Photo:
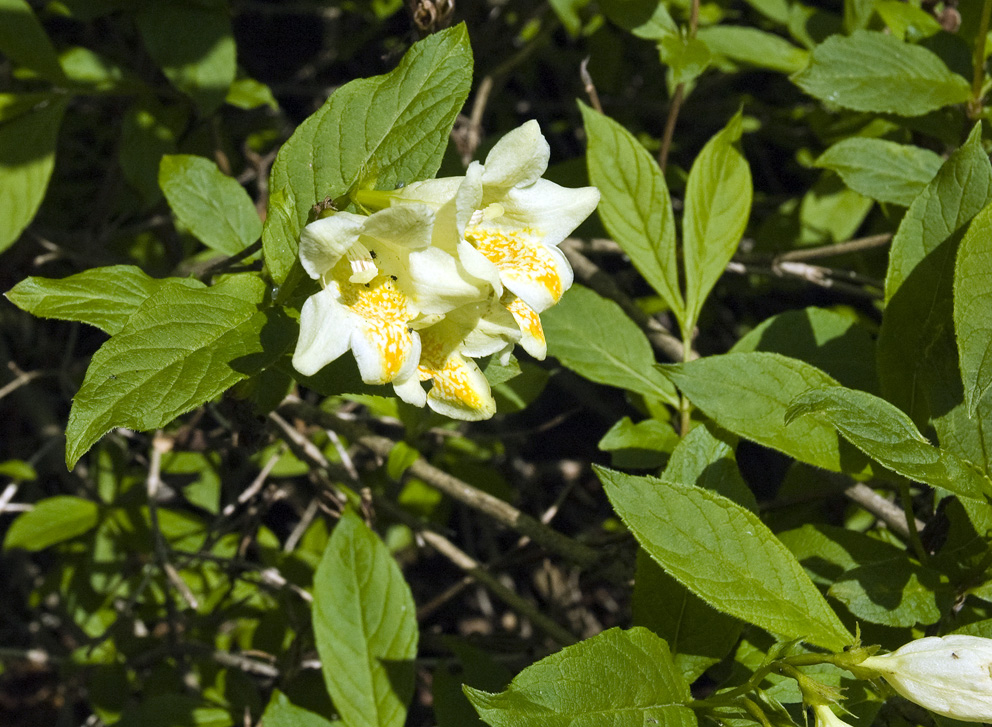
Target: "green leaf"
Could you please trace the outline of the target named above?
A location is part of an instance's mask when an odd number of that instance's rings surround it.
[[[272,169],[270,185],[271,191],[292,190],[297,230],[305,224],[313,205],[327,198],[337,198],[359,186],[393,190],[398,182],[407,183],[432,177],[438,170],[451,128],[470,88],[473,58],[464,24],[433,34],[411,47],[395,70],[384,75],[352,81],[336,90],[322,107],[300,125],[279,152]],[[264,239],[266,263],[276,283],[283,284],[296,257],[296,238],[268,237]]]
[[[254,205],[244,188],[234,179],[222,173],[213,161],[194,155],[167,155],[162,157],[159,168],[159,184],[178,221],[203,243],[212,249],[227,255],[237,254],[261,237],[262,224]]]
[[[809,52],[792,44],[780,36],[751,27],[722,25],[699,28],[697,37],[706,44],[714,55],[759,67],[788,74],[799,71],[806,66],[809,58]]]
[[[834,386],[810,389],[795,398],[786,415],[786,422],[790,423],[806,415],[810,415],[835,427],[849,441],[865,453],[891,470],[912,480],[943,488],[962,497],[981,499],[987,494],[992,495],[992,482],[969,463],[930,444],[906,414],[885,400],[865,392]]]
[[[37,472],[32,465],[22,460],[15,459],[11,459],[0,462],[0,476],[8,478],[17,481],[32,481],[37,479]]]
[[[0,252],[10,246],[34,217],[44,197],[54,165],[57,138],[67,100],[45,101],[32,110],[0,124],[0,210]]]
[[[638,468],[643,469],[659,467],[667,461],[668,457],[679,441],[679,437],[669,422],[656,419],[648,419],[634,424],[629,417],[624,417],[613,425],[598,443],[598,449],[611,453],[611,465],[620,468]]]
[[[434,717],[438,727],[485,727],[463,691],[463,685],[495,692],[506,687],[512,679],[513,672],[501,662],[497,653],[472,646],[468,641],[454,637],[442,636],[441,642],[446,650],[452,652],[457,659],[446,660],[433,670],[431,679]]]
[[[685,306],[678,281],[676,257],[676,237],[673,213],[667,184],[658,165],[644,147],[620,124],[580,103],[580,107],[589,141],[587,159],[591,184],[599,188],[602,195],[598,210],[605,228],[631,259],[634,265],[652,287],[659,293],[678,319],[683,320]]]
[[[77,46],[68,49],[59,54],[59,60],[69,85],[83,92],[93,93],[108,92],[122,93],[147,92],[147,87],[135,73],[98,54],[87,48]]]
[[[561,22],[571,36],[576,37],[582,29],[582,22],[578,11],[588,4],[589,0],[549,0],[549,3]]]
[[[236,48],[231,26],[230,13],[226,2],[205,3],[194,0],[143,0],[134,18],[149,53],[172,84],[192,99],[204,114],[210,114],[223,103],[236,73]]]
[[[281,313],[259,307],[267,289],[264,282],[253,274],[231,276],[211,288],[200,289],[172,281],[165,283],[136,310],[122,329],[95,353],[73,403],[66,433],[66,462],[70,468],[93,443],[115,426],[147,431],[161,426],[207,401],[276,360],[292,342],[296,327]]]
[[[579,285],[574,285],[560,303],[542,314],[542,322],[548,343],[549,354],[580,375],[595,382],[633,391],[677,406],[678,399],[671,384],[653,368],[654,356],[646,336],[624,313],[618,305]]]
[[[671,647],[674,664],[688,682],[693,682],[707,669],[724,658],[737,642],[744,624],[738,620],[714,609],[667,573],[642,549],[638,549],[632,604],[633,625],[646,627],[666,640]]]
[[[905,551],[868,535],[842,528],[825,525],[806,525],[800,528],[782,533],[778,536],[807,569],[814,581],[828,588],[828,595],[842,602],[857,618],[894,627],[906,627],[935,623],[951,604],[955,595],[947,577],[908,558]]]
[[[672,18],[665,3],[660,0],[600,0],[599,7],[609,20],[640,38],[657,41],[679,32],[678,27]]]
[[[716,609],[789,639],[798,638],[829,649],[839,649],[853,642],[853,638],[813,584],[793,555],[753,513],[722,496],[698,487],[646,477],[637,477],[596,467],[596,471],[613,506],[643,547],[667,572]]]
[[[970,95],[969,84],[964,78],[952,72],[937,55],[923,47],[911,45],[883,33],[856,29],[850,36],[833,35],[813,50],[809,66],[792,78],[797,85],[811,95],[827,103],[859,111],[895,114],[901,116],[919,116],[946,106],[967,101]]]
[[[276,111],[280,107],[268,85],[251,78],[239,78],[232,83],[225,98],[225,102],[241,109],[248,110],[265,106]]]
[[[295,705],[282,692],[275,692],[262,717],[262,723],[266,727],[330,727],[341,723],[337,720],[332,721],[311,711]]]
[[[836,381],[820,370],[802,361],[771,353],[751,352],[706,357],[684,364],[659,366],[663,373],[698,407],[718,425],[740,436],[785,453],[800,461],[833,471],[860,472],[865,466],[864,458],[849,446],[842,446],[833,427],[813,419],[806,419],[787,427],[785,423],[785,414],[794,398],[811,388],[836,385]]]
[[[683,484],[693,484],[720,494],[751,511],[757,511],[757,501],[738,469],[733,447],[726,440],[729,436],[723,433],[723,439],[715,435],[704,423],[692,429],[675,448],[662,476],[663,480]]]
[[[150,97],[138,99],[124,115],[119,154],[120,166],[125,178],[142,196],[146,204],[157,202],[161,196],[158,180],[158,171],[162,155],[176,152],[177,145],[176,140],[188,120],[186,110],[177,105],[163,106]]]
[[[627,631],[613,628],[543,659],[520,672],[504,693],[492,694],[468,687],[463,689],[483,720],[494,727],[614,727],[631,724],[665,727],[695,727],[697,721],[692,711],[684,706],[691,698],[687,684],[672,662],[666,643],[646,629],[634,628]]]
[[[747,224],[752,200],[752,181],[748,164],[736,147],[742,132],[742,115],[739,111],[725,127],[706,144],[693,164],[688,177],[683,222],[683,246],[686,286],[686,327],[693,331],[704,301],[734,253]]]
[[[943,424],[935,422],[941,440],[950,435],[949,429],[974,429],[973,424],[963,422],[953,412],[963,398],[953,336],[953,261],[966,226],[976,214],[992,202],[992,166],[982,146],[980,125],[976,125],[964,145],[952,154],[928,186],[910,206],[892,242],[885,288],[887,302],[878,339],[879,376],[884,397],[909,414],[919,427],[925,427],[932,416],[947,417]]]
[[[879,0],[875,5],[875,11],[895,37],[913,42],[928,38],[942,31],[940,23],[933,15],[920,7],[896,0]]]
[[[816,160],[815,166],[836,171],[851,189],[878,201],[907,206],[923,191],[939,170],[943,162],[939,155],[929,150],[914,146],[900,144],[882,139],[856,137],[843,140],[833,145]]]
[[[4,548],[22,548],[32,551],[38,551],[87,532],[97,525],[99,518],[98,505],[94,502],[77,497],[60,495],[38,501],[33,509],[18,516],[11,525],[4,540]]]
[[[670,86],[681,83],[690,83],[704,72],[710,64],[712,57],[709,47],[699,39],[686,37],[680,34],[665,35],[659,42],[658,46],[661,62],[668,67]]]
[[[64,77],[54,48],[48,36],[28,3],[24,0],[0,0],[0,53],[7,56],[15,65],[28,68],[47,80],[57,82],[62,81]]]
[[[875,362],[876,354],[873,332],[854,315],[816,307],[810,307],[800,310],[792,310],[766,319],[740,339],[730,350],[734,353],[761,351],[778,353],[807,363],[819,368],[845,386],[875,392],[878,386]]]
[[[83,322],[94,326],[111,335],[118,333],[141,304],[164,285],[184,285],[190,288],[204,288],[203,284],[194,279],[153,279],[135,266],[121,265],[90,269],[63,279],[52,279],[37,277],[26,278],[5,294],[8,299],[20,308],[38,317]]]
[[[973,219],[960,244],[954,274],[953,314],[965,397],[969,415],[973,417],[981,400],[986,399],[992,384],[992,247],[988,244],[992,236],[992,206],[987,206]]]
[[[416,655],[418,633],[413,598],[398,566],[383,543],[353,512],[347,512],[336,525],[314,578],[314,634],[326,684],[338,713],[349,727],[398,727],[404,724],[407,705],[413,693],[414,681],[413,659]]]

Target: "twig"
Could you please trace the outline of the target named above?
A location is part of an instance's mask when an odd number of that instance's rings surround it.
[[[672,361],[681,362],[684,357],[684,347],[682,341],[668,331],[655,319],[649,316],[628,297],[619,287],[614,280],[580,252],[578,241],[573,238],[569,238],[561,243],[560,248],[567,258],[576,274],[580,278],[599,294],[617,303],[624,311],[647,335],[654,348]],[[691,351],[690,360],[698,358],[698,354]]]
[[[900,506],[880,495],[863,483],[857,483],[844,490],[844,494],[853,501],[885,523],[888,528],[902,537],[909,538],[909,532],[906,513]],[[916,519],[915,524],[918,531],[923,529],[924,523]]]
[[[793,250],[776,256],[773,261],[773,265],[785,261],[798,261],[835,256],[872,249],[886,245],[892,240],[893,234],[885,233],[850,240],[840,243]]]
[[[599,555],[595,550],[544,525],[538,520],[526,514],[509,504],[427,463],[423,458],[419,458],[408,468],[408,472],[431,486],[523,535],[529,536],[533,541],[583,567],[591,566],[599,560]],[[289,416],[293,416],[327,429],[333,429],[353,443],[359,445],[385,459],[396,444],[393,440],[367,432],[363,428],[294,398],[287,398],[279,409]]]
[[[0,400],[17,389],[44,375],[44,372],[36,370],[28,372],[18,372],[16,378],[0,388]],[[12,361],[9,365],[13,365]]]
[[[667,166],[668,157],[676,123],[682,103],[684,94],[684,82],[678,84],[672,97],[663,133],[658,159],[659,168],[664,172]]]
[[[258,474],[249,486],[243,491],[239,495],[234,503],[230,503],[223,509],[222,514],[225,518],[233,514],[239,505],[242,505],[252,499],[262,488],[269,474],[278,462],[283,453],[283,449],[281,446],[277,451],[272,454]]]
[[[159,525],[157,498],[161,483],[161,461],[163,454],[172,448],[172,441],[158,433],[153,437],[149,467],[146,485],[150,521],[153,533],[154,548],[159,567],[190,607],[195,610],[200,606],[193,593],[169,561],[168,546]],[[177,633],[174,608],[169,607],[170,632],[174,637]],[[167,606],[172,604],[171,599],[166,599]]]
[[[420,530],[419,534],[427,544],[477,581],[484,585],[487,589],[513,609],[528,619],[538,628],[563,645],[569,645],[577,642],[577,638],[556,622],[542,613],[537,607],[508,588],[473,559],[444,537],[430,530]]]
[[[474,157],[482,138],[482,120],[493,86],[493,75],[487,75],[481,81],[475,96],[472,109],[467,126],[464,130],[462,138],[457,141],[461,152],[461,163],[467,167]]]
[[[829,268],[790,261],[784,261],[773,267],[768,267],[742,263],[737,261],[731,261],[727,266],[727,272],[738,274],[755,274],[774,277],[792,277],[804,280],[817,286],[833,290],[857,297],[877,300],[883,297],[882,289],[870,290],[861,286],[837,280],[831,276],[837,273]]]
[[[584,85],[584,89],[590,101],[591,106],[599,113],[603,113],[603,109],[594,83],[590,73],[588,71],[588,65],[590,58],[587,56],[580,64],[580,77]]]

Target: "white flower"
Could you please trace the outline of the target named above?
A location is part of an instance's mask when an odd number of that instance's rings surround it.
[[[434,210],[422,205],[404,205],[383,210],[367,217],[344,212],[308,224],[300,238],[300,260],[310,277],[320,280],[324,288],[306,301],[301,311],[300,334],[292,365],[304,375],[312,375],[351,348],[364,382],[401,384],[415,378],[422,344],[415,329],[431,325],[450,309],[466,299],[478,299],[488,293],[460,276],[456,262],[441,250],[430,247],[435,219]]]
[[[825,705],[814,705],[812,707],[815,717],[815,727],[851,727],[851,725],[838,717],[835,714],[829,706]]]
[[[890,654],[868,657],[857,666],[880,675],[902,696],[937,714],[962,721],[981,722],[992,721],[992,639],[967,635],[954,634],[941,637],[927,637],[910,642]]]
[[[423,406],[425,402],[433,410],[448,417],[465,420],[478,420],[491,418],[497,409],[489,385],[483,373],[473,359],[494,354],[508,354],[512,345],[520,336],[515,320],[499,302],[494,298],[472,305],[465,305],[447,314],[441,322],[420,331],[422,348],[418,371],[419,380],[432,382],[430,391],[425,393],[419,383],[396,386],[396,393],[408,403]]]
[[[464,266],[480,278],[490,280],[499,295],[502,284],[538,314],[557,302],[573,281],[572,269],[557,246],[596,208],[601,194],[595,187],[566,188],[540,178],[547,168],[551,150],[535,121],[529,121],[504,136],[489,153],[484,164],[472,162],[463,178],[447,178],[414,183],[391,194],[403,200],[422,202],[439,209],[453,200],[456,224],[460,237],[469,244],[458,249]],[[495,268],[499,283],[493,282],[493,273],[486,273],[483,259]]]

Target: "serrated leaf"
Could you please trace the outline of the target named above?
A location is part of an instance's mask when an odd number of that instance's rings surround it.
[[[685,306],[678,281],[676,257],[676,237],[673,212],[667,184],[658,165],[644,147],[620,124],[580,103],[589,144],[587,156],[590,180],[601,192],[599,214],[607,230],[628,255],[636,268],[660,295],[678,319],[682,319]]]
[[[213,161],[194,155],[166,155],[161,158],[159,169],[159,184],[169,204],[180,223],[202,242],[212,249],[227,255],[237,254],[261,237],[262,223],[247,192],[236,180],[222,173]]]
[[[658,44],[659,53],[661,62],[668,67],[668,82],[670,86],[682,83],[689,83],[702,74],[708,67],[712,59],[712,54],[707,44],[696,38],[685,37],[680,34],[673,34],[662,37]]]
[[[987,399],[992,383],[992,247],[988,244],[992,235],[992,206],[988,206],[975,216],[963,237],[958,252],[954,275],[953,314],[965,399],[969,415],[974,417],[980,401]]]
[[[353,512],[347,512],[335,527],[314,578],[314,634],[325,680],[336,709],[349,727],[399,727],[404,724],[407,706],[413,693],[414,681],[413,660],[416,655],[418,633],[413,598],[398,566],[383,543]]]
[[[613,425],[598,443],[598,449],[611,453],[611,465],[618,468],[629,469],[653,469],[663,465],[679,441],[679,437],[670,423],[656,419],[648,419],[635,424],[629,417],[624,417]]]
[[[393,189],[398,182],[407,183],[432,177],[438,169],[451,127],[469,91],[473,60],[464,24],[433,34],[412,46],[394,71],[384,75],[352,81],[336,90],[323,106],[300,125],[279,152],[272,169],[270,187],[274,192],[289,189],[294,196],[297,231],[305,224],[312,206],[328,197],[336,198],[359,186]],[[282,284],[296,258],[297,238],[265,237],[265,260],[276,284]]]
[[[842,528],[825,525],[807,525],[781,534],[779,538],[806,567],[814,581],[828,588],[828,596],[838,599],[857,617],[875,623],[898,627],[935,623],[953,600],[953,589],[945,576],[908,558],[905,551],[868,535]]]
[[[57,82],[64,79],[54,47],[31,7],[25,0],[0,0],[0,53],[7,56],[14,64],[28,68],[47,80]]]
[[[662,476],[664,480],[682,484],[692,484],[715,492],[752,511],[757,511],[757,503],[753,494],[741,475],[737,465],[733,447],[725,440],[732,437],[723,432],[723,438],[716,436],[704,423],[692,429],[675,448]]]
[[[236,48],[231,26],[230,14],[226,2],[206,4],[192,0],[144,0],[134,17],[146,48],[173,86],[190,97],[205,114],[209,114],[222,104],[236,73]]]
[[[265,294],[266,284],[255,275],[245,274],[227,278],[211,288],[197,289],[176,282],[165,283],[134,312],[120,332],[107,341],[93,356],[82,385],[73,402],[66,433],[66,462],[70,468],[91,445],[115,426],[147,431],[165,425],[177,416],[199,406],[277,359],[292,342],[296,327],[283,314],[258,307]]]
[[[985,207],[992,202],[992,166],[982,147],[980,125],[976,125],[966,142],[950,156],[929,185],[910,206],[892,242],[885,288],[887,302],[878,339],[878,367],[882,393],[886,399],[908,413],[919,427],[925,427],[933,415],[941,441],[952,434],[950,430],[975,429],[952,412],[963,399],[953,336],[953,261],[966,225]],[[958,436],[972,436],[967,431]]]
[[[633,391],[677,406],[678,399],[671,384],[653,368],[654,356],[646,336],[626,315],[618,305],[577,284],[563,298],[560,303],[542,314],[542,322],[547,340],[549,354],[580,375],[595,382]]]
[[[609,20],[640,38],[657,41],[679,32],[677,24],[673,20],[665,3],[658,0],[600,0],[599,7]]]
[[[38,501],[31,510],[20,515],[11,524],[4,541],[4,548],[23,548],[30,551],[38,551],[82,534],[95,527],[99,519],[98,505],[94,502],[77,497],[60,495]]]
[[[850,442],[871,457],[893,471],[910,479],[946,489],[959,496],[982,500],[987,495],[992,495],[992,481],[968,463],[952,454],[932,445],[920,432],[906,414],[885,400],[868,393],[837,386],[810,389],[794,399],[786,415],[787,424],[807,415],[833,425]]]
[[[633,625],[648,627],[669,644],[675,666],[689,683],[695,681],[705,670],[725,657],[737,642],[744,624],[740,621],[714,609],[666,572],[642,549],[638,549],[634,587],[631,606]]]
[[[693,330],[704,302],[734,253],[747,224],[752,200],[752,182],[748,164],[736,146],[742,131],[742,115],[739,111],[724,128],[708,141],[693,164],[688,177],[683,222],[683,250],[686,286],[685,304],[686,310],[685,320],[688,330]]]
[[[23,113],[0,125],[0,210],[0,251],[9,247],[19,236],[35,215],[44,197],[54,165],[57,138],[67,101],[62,99],[44,102],[29,112]]]
[[[203,284],[194,279],[153,279],[136,266],[120,265],[92,269],[61,279],[30,277],[22,281],[4,295],[20,308],[38,317],[83,322],[94,326],[111,335],[118,333],[141,304],[164,285],[184,285],[190,288],[205,288]]]
[[[816,160],[815,165],[837,172],[848,187],[870,198],[883,202],[907,206],[923,191],[939,170],[943,162],[941,157],[930,150],[880,139],[855,137],[844,139],[833,145]]]
[[[282,692],[275,692],[268,704],[262,717],[262,724],[266,727],[330,727],[341,723],[337,720],[331,721],[322,716],[293,704]]]
[[[753,27],[724,25],[715,25],[698,29],[697,37],[706,44],[714,55],[762,68],[791,74],[804,68],[809,60],[809,52],[796,46],[779,36]]]
[[[786,427],[785,414],[793,399],[810,388],[836,385],[836,381],[820,370],[802,361],[771,353],[751,352],[706,357],[684,364],[659,366],[662,371],[690,400],[719,426],[740,436],[785,453],[800,461],[833,471],[860,472],[865,466],[864,457],[850,446],[843,446],[832,426],[809,418]]]
[[[817,307],[809,307],[804,309],[788,311],[766,319],[737,341],[731,349],[732,353],[763,351],[782,354],[815,366],[845,386],[875,392],[878,387],[874,333],[855,316]]]
[[[797,85],[812,96],[828,103],[858,111],[886,113],[909,117],[922,115],[941,108],[968,100],[970,93],[969,84],[963,77],[949,70],[943,60],[924,47],[911,45],[883,33],[856,29],[850,36],[833,35],[813,50],[808,67],[792,78]]]
[[[613,628],[543,659],[521,671],[504,692],[494,695],[466,686],[464,691],[482,718],[493,727],[612,727],[631,724],[665,727],[694,727],[697,723],[694,713],[684,706],[691,698],[686,682],[674,666],[666,643],[646,629],[634,628],[627,631]]]
[[[829,649],[839,649],[853,642],[853,638],[813,584],[793,555],[753,513],[722,496],[698,487],[646,477],[637,477],[596,467],[596,472],[613,506],[643,547],[667,572],[716,609],[787,638],[798,638]]]

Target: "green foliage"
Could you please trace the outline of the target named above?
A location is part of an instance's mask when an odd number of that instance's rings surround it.
[[[543,317],[550,354],[567,366],[590,380],[615,386],[669,402],[676,402],[674,390],[665,378],[653,370],[654,357],[647,339],[614,302],[602,298],[592,291],[576,285],[568,297]]]
[[[95,527],[99,518],[99,511],[96,503],[73,496],[56,496],[39,501],[32,510],[18,517],[7,533],[4,542],[4,548],[22,548],[33,551],[41,550],[83,534]]]
[[[802,725],[828,701],[865,727],[919,727],[933,719],[897,704],[857,664],[927,634],[992,634],[992,245],[992,177],[987,46],[992,0],[964,3],[598,0],[443,3],[202,0],[0,0],[0,244],[6,278],[2,331],[0,481],[0,725],[355,727]],[[419,406],[426,388],[432,401],[492,396],[498,413],[486,421],[456,421]],[[337,357],[311,377],[293,368],[294,342],[311,336]],[[313,277],[313,256],[337,262]]]
[[[788,638],[801,638],[827,648],[839,649],[852,642],[853,638],[813,585],[797,561],[754,514],[722,496],[701,488],[674,481],[631,476],[607,470],[596,470],[612,503],[643,547],[665,570],[716,609]]]
[[[897,114],[903,116],[919,116],[968,99],[970,89],[965,79],[950,70],[941,58],[923,47],[911,45],[886,34],[864,30],[856,30],[849,36],[833,36],[813,50],[808,67],[795,76],[795,81],[804,91],[825,102],[857,111]]]
[[[225,175],[210,160],[190,155],[167,155],[162,157],[159,168],[159,184],[178,221],[209,248],[226,255],[236,254],[261,237],[262,224],[248,195],[237,181]]]
[[[628,631],[610,629],[584,642],[567,648],[528,667],[513,680],[507,690],[499,694],[489,694],[466,686],[465,691],[484,720],[495,727],[548,725],[554,727],[579,723],[593,727],[617,724],[619,720],[631,719],[667,727],[690,727],[696,724],[694,713],[683,705],[690,700],[687,684],[675,668],[666,643],[646,629],[635,628]],[[635,680],[616,680],[617,674],[638,674],[644,678]]]
[[[387,727],[404,724],[407,704],[412,695],[414,674],[412,659],[416,656],[418,635],[413,598],[401,572],[385,546],[355,514],[347,513],[335,528],[314,578],[314,636],[321,659],[324,678],[335,705],[345,723],[357,727]]]

